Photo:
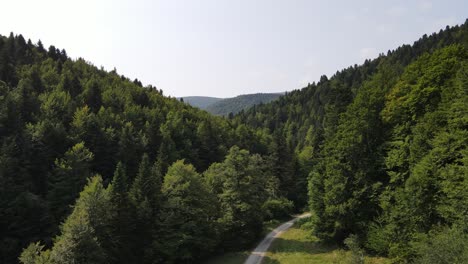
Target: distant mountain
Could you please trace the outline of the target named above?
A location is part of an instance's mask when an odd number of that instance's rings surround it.
[[[259,93],[253,94],[241,95],[233,98],[229,98],[221,100],[210,105],[206,109],[207,111],[215,115],[222,115],[226,116],[230,113],[234,113],[234,114],[258,104],[271,102],[271,101],[275,100],[280,97],[284,93]]]
[[[230,98],[224,98],[226,99],[211,97],[197,96],[181,97],[185,102],[193,106],[198,107],[207,111],[215,115],[221,115],[226,116],[230,113],[234,113],[234,114],[258,104],[271,102],[284,94],[282,93],[258,93],[252,94],[240,95],[236,97]]]
[[[186,97],[182,97],[183,101],[191,105],[202,109],[206,109],[208,106],[221,100],[223,100],[223,98],[210,97],[202,96],[188,96]]]

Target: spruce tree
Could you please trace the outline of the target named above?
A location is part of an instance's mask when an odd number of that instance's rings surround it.
[[[129,192],[130,201],[135,211],[133,227],[135,227],[132,237],[134,248],[134,252],[140,263],[150,263],[157,258],[157,251],[156,247],[157,243],[154,240],[156,232],[159,203],[158,199],[160,191],[160,185],[155,174],[156,170],[152,168],[147,154],[144,154],[140,163],[138,172],[132,185]]]
[[[127,180],[125,168],[120,161],[117,165],[109,190],[110,201],[113,209],[111,223],[112,229],[111,231],[113,244],[112,245],[112,253],[111,257],[115,263],[130,263],[134,261],[134,256],[130,246],[132,231],[134,227],[132,220],[132,209],[128,195],[128,180]]]
[[[94,156],[85,146],[83,142],[80,142],[72,147],[71,149],[66,152],[64,157],[55,161],[55,168],[51,175],[49,180],[51,187],[50,191],[48,194],[48,199],[50,203],[52,211],[58,223],[70,212],[68,206],[77,198],[80,191],[86,183],[87,178],[91,176],[90,163]]]

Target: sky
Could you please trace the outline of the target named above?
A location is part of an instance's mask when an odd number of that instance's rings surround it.
[[[446,26],[464,23],[468,16],[468,0],[410,0],[402,1],[388,0],[320,1],[308,0],[169,0],[163,1],[151,0],[0,0],[0,35],[7,35],[11,32],[21,35],[35,43],[40,39],[46,47],[50,45],[66,50],[68,55],[74,59],[82,57],[96,66],[111,70],[116,68],[118,73],[133,79],[137,78],[145,85],[151,84],[164,91],[165,96],[200,96],[231,97],[241,94],[263,92],[282,92],[301,88],[325,75],[332,76],[335,72],[351,65],[363,63],[366,58],[374,58],[403,44],[411,44],[424,34],[430,34]]]

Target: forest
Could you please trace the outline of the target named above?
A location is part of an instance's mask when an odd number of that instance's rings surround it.
[[[268,103],[275,100],[280,97],[283,93],[257,93],[255,94],[249,94],[241,95],[231,98],[226,98],[209,105],[205,108],[201,108],[215,115],[231,117],[236,114],[243,110],[246,110],[255,105],[259,105],[263,104]]]
[[[342,70],[330,77],[322,76],[318,82],[288,93],[269,103],[258,105],[227,118],[215,116],[167,96],[153,85],[143,86],[139,79],[131,80],[115,70],[107,71],[81,58],[71,60],[65,50],[27,40],[21,35],[0,36],[0,263],[197,263],[215,254],[249,248],[261,236],[264,220],[286,218],[293,212],[311,211],[310,232],[326,242],[340,245],[351,236],[367,253],[388,257],[396,263],[466,263],[468,259],[468,66],[468,21],[461,25],[450,27],[381,55],[377,58]]]
[[[258,93],[254,94],[245,94],[234,97],[228,98],[222,98],[199,96],[194,96],[180,97],[179,99],[186,103],[204,110],[214,115],[223,116],[231,118],[236,114],[243,110],[246,110],[255,105],[258,105],[268,103],[280,97],[284,93]]]

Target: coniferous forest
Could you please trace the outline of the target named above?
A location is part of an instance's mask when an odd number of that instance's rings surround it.
[[[461,25],[447,28],[429,36],[425,35],[411,45],[404,45],[374,59],[342,70],[330,77],[322,76],[318,82],[288,93],[271,103],[259,105],[230,117],[218,117],[167,96],[153,85],[143,86],[139,79],[131,80],[114,70],[106,71],[81,58],[75,60],[68,57],[66,51],[27,40],[21,35],[0,36],[0,263],[196,263],[212,255],[249,248],[262,235],[263,221],[286,217],[294,212],[311,211],[311,232],[325,242],[341,245],[351,237],[368,253],[388,257],[396,263],[468,263],[468,104],[468,21]]]

